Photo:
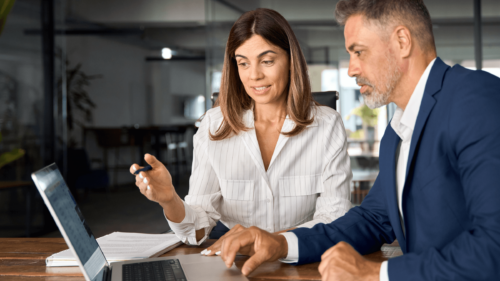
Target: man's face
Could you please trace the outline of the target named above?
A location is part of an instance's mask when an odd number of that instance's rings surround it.
[[[350,54],[349,72],[349,76],[356,77],[357,84],[361,87],[360,92],[363,96],[365,104],[371,108],[379,107],[387,104],[391,101],[391,97],[393,90],[399,82],[401,75],[396,57],[391,50],[388,38],[382,38],[380,29],[376,26],[365,21],[363,15],[353,15],[347,20],[344,31],[347,52]]]

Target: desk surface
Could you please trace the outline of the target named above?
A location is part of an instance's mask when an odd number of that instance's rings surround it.
[[[47,281],[80,281],[85,280],[78,267],[45,267],[45,259],[54,253],[67,249],[65,241],[61,238],[0,238],[0,279],[4,281],[21,280],[38,281],[42,280]],[[318,263],[296,266],[287,265],[277,261],[265,263],[249,276],[251,280],[322,280],[317,269]],[[382,261],[402,254],[398,244],[396,243],[384,245],[380,251],[365,256],[365,258],[375,261]],[[208,240],[199,247],[183,245],[161,256],[167,256],[191,254],[198,253],[203,249],[215,242],[215,240]],[[236,264],[240,269],[247,257],[237,257]]]

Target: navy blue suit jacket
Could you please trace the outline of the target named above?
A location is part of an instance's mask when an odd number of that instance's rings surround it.
[[[411,142],[403,196],[403,210],[406,235],[403,234],[397,203],[396,182],[396,153],[400,139],[389,124],[386,130],[380,148],[380,171],[377,179],[361,206],[353,208],[344,216],[329,224],[318,224],[313,229],[300,228],[293,230],[299,241],[299,264],[320,261],[323,253],[340,241],[348,242],[361,254],[366,254],[379,250],[382,244],[398,240],[404,255],[388,260],[389,281],[404,280],[500,280],[500,79],[483,71],[472,71],[459,66],[450,67],[437,58],[432,68],[426,85]]]

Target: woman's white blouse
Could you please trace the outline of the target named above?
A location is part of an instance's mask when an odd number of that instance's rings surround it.
[[[352,176],[347,148],[346,136],[341,117],[335,110],[325,106],[313,106],[314,122],[298,135],[291,137],[280,135],[267,171],[264,166],[254,127],[254,117],[252,109],[243,113],[243,122],[250,130],[220,141],[212,141],[209,137],[209,130],[214,134],[222,122],[223,117],[219,107],[211,109],[207,112],[193,140],[194,146],[194,156],[189,191],[184,203],[186,215],[182,223],[175,223],[167,220],[171,228],[184,243],[198,245],[202,243],[219,220],[230,229],[238,223],[246,227],[255,226],[270,232],[274,232],[294,227],[311,227],[318,223],[328,223],[344,215],[351,208],[350,195],[350,183]],[[296,124],[287,117],[282,128],[282,132],[290,132]],[[205,237],[199,241],[196,240],[196,230],[205,229]]]

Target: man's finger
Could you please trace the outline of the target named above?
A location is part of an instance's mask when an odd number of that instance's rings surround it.
[[[328,266],[329,262],[329,260],[325,259],[323,259],[320,263],[318,267],[318,270],[323,277],[323,275],[325,270]]]
[[[164,165],[161,162],[156,159],[156,157],[150,154],[145,154],[144,158],[145,160],[153,169],[162,167]]]
[[[221,257],[224,261],[227,267],[230,268],[234,261],[236,255],[240,248],[244,247],[253,243],[255,239],[250,231],[246,230],[238,234],[230,235],[223,241],[222,246],[222,250]]]
[[[333,246],[326,251],[325,251],[321,257],[322,260],[328,259],[331,255],[335,253],[339,250],[339,246],[338,245],[340,244],[337,244]]]
[[[252,272],[259,266],[270,258],[268,252],[269,251],[258,251],[245,262],[242,268],[242,273],[246,276],[250,274]]]
[[[220,252],[222,248],[222,242],[228,237],[232,235],[240,232],[246,229],[246,228],[238,224],[237,224],[227,232],[223,235],[211,246],[206,249],[205,254],[207,256],[212,256],[217,254],[218,252],[220,255]]]

